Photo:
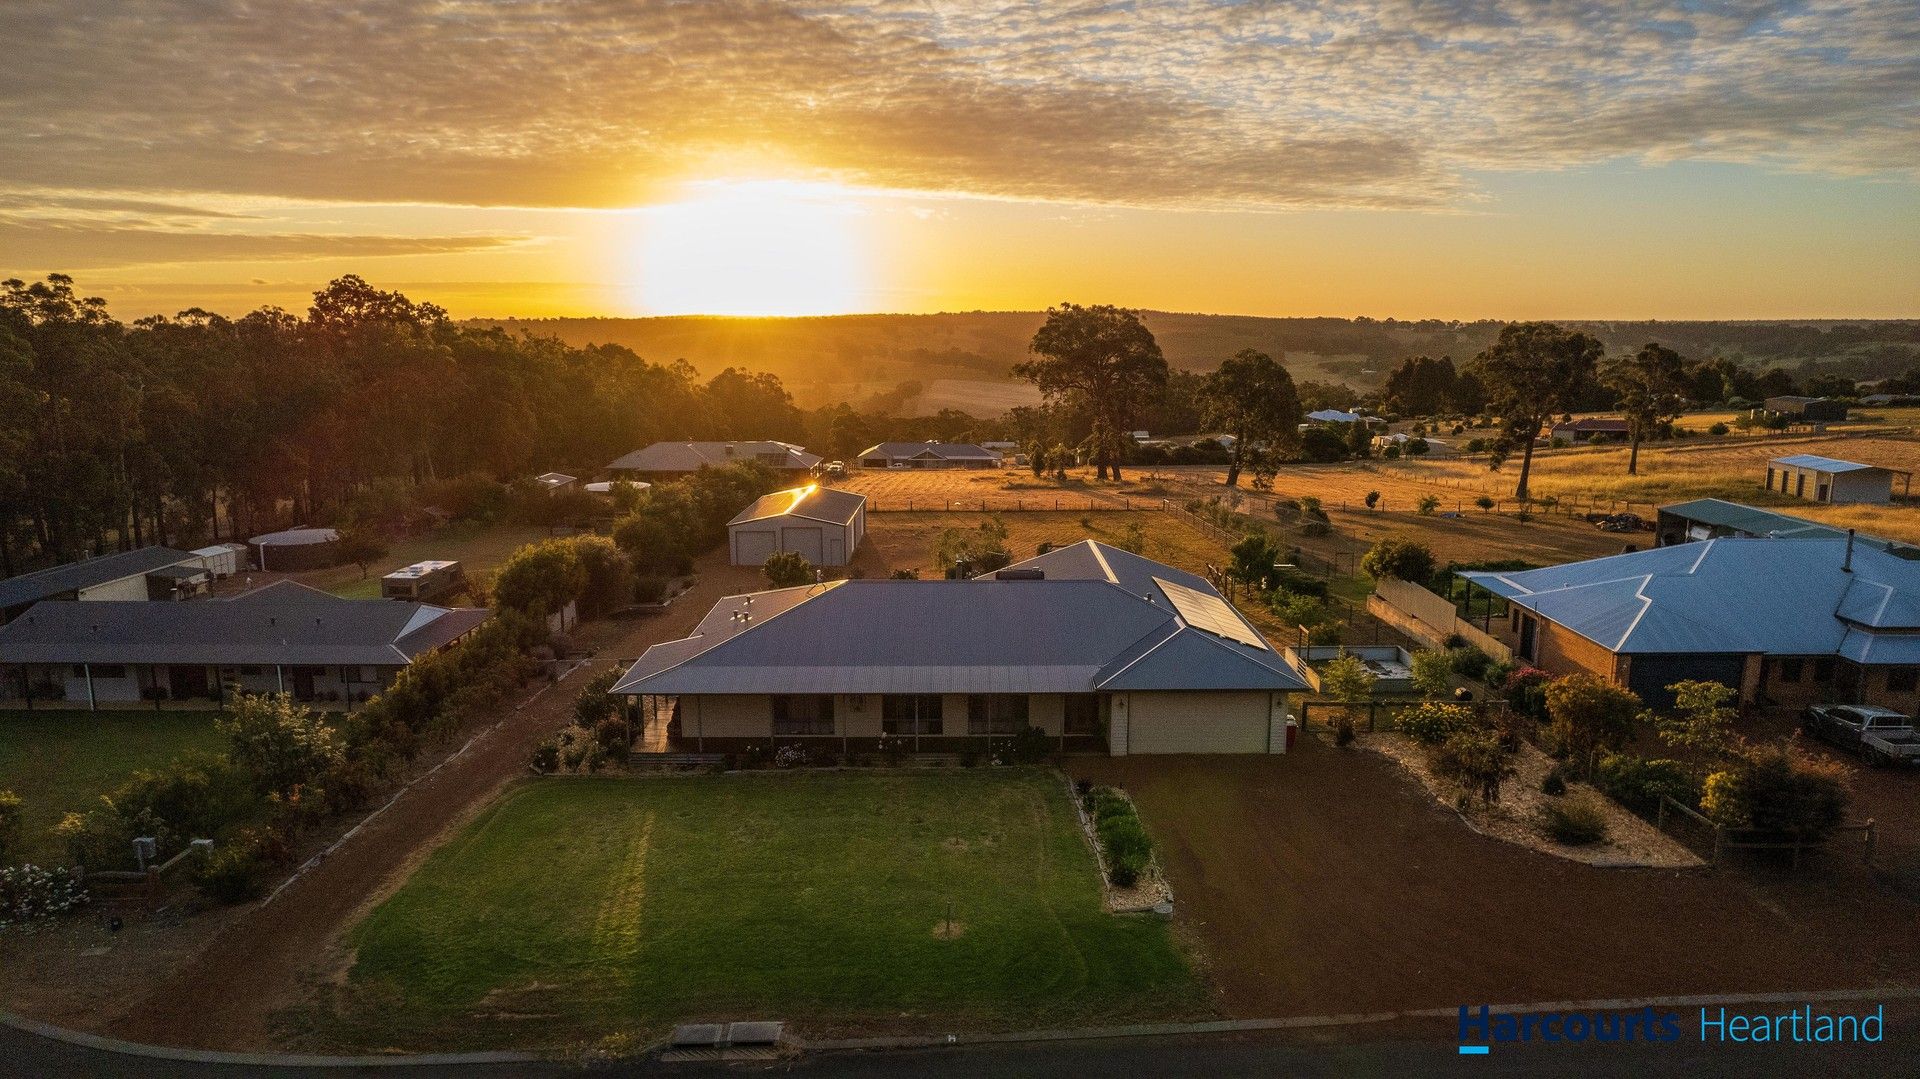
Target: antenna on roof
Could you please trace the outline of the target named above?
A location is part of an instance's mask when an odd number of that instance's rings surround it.
[[[1851,563],[1855,538],[1856,529],[1848,528],[1843,565],[1843,572],[1851,573]]]

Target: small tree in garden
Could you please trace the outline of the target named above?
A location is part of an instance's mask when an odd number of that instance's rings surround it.
[[[344,560],[354,564],[361,571],[363,581],[367,577],[372,564],[388,554],[388,546],[378,534],[366,528],[355,527],[340,533],[335,550]]]
[[[768,557],[763,566],[763,574],[771,586],[777,588],[792,587],[815,583],[815,567],[803,556],[795,552],[778,552]]]
[[[1343,746],[1352,740],[1355,714],[1371,698],[1376,678],[1356,656],[1343,654],[1321,666],[1319,671],[1321,692],[1337,701],[1343,706],[1336,728],[1336,742]]]
[[[1633,720],[1642,707],[1638,697],[1631,692],[1593,675],[1582,672],[1569,675],[1550,683],[1546,688],[1544,696],[1554,738],[1583,772],[1591,771],[1592,762],[1599,750],[1617,748],[1631,737]]]
[[[577,726],[592,729],[599,723],[616,715],[621,704],[609,692],[621,675],[619,669],[610,669],[590,679],[582,688],[576,699],[574,707],[574,721]]]
[[[263,794],[288,794],[295,788],[320,782],[341,760],[344,749],[333,727],[320,715],[293,700],[289,693],[270,695],[239,694],[231,699],[229,718],[217,721],[217,727],[229,740],[228,758],[252,777],[256,788]]]
[[[1499,802],[1502,782],[1516,772],[1494,731],[1479,729],[1463,729],[1452,734],[1430,753],[1430,763],[1436,773],[1459,784],[1466,798],[1477,798],[1484,806]]]
[[[1411,656],[1411,681],[1415,690],[1428,700],[1434,700],[1447,694],[1451,687],[1453,660],[1449,654],[1435,650],[1422,650]]]
[[[1436,566],[1432,551],[1424,545],[1408,539],[1390,536],[1379,541],[1362,559],[1361,569],[1377,581],[1390,578],[1416,583],[1424,583],[1432,578]]]
[[[1666,687],[1676,696],[1672,713],[1653,717],[1661,741],[1675,748],[1701,755],[1711,761],[1725,760],[1739,748],[1740,740],[1732,726],[1738,712],[1728,704],[1736,693],[1731,687],[1716,681],[1689,680],[1675,683]]]
[[[1841,766],[1808,758],[1780,744],[1751,750],[1726,769],[1707,776],[1701,801],[1702,812],[1717,823],[1730,827],[1752,828],[1765,833],[1810,841],[1822,840],[1844,821],[1848,799]]]
[[[1475,505],[1485,513],[1490,513],[1495,507],[1497,503],[1492,497],[1483,495],[1475,500]]]

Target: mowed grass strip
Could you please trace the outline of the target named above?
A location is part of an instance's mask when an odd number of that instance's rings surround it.
[[[24,800],[22,836],[25,856],[43,862],[63,862],[63,853],[50,831],[67,813],[86,810],[138,770],[158,768],[191,751],[216,751],[225,741],[215,727],[215,712],[42,710],[0,712],[0,790],[11,790]]]
[[[676,1021],[762,1017],[795,1020],[811,1031],[1038,1026],[1208,1012],[1205,997],[1163,922],[1111,916],[1102,909],[1097,873],[1059,776],[1039,770],[765,774],[641,779],[552,779],[522,784],[433,857],[350,935],[358,956],[334,1034],[340,1040],[399,1045],[538,1044],[617,1033],[658,1034]]]

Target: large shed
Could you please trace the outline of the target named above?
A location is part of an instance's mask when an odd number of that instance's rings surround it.
[[[1766,489],[1816,502],[1837,504],[1852,503],[1884,504],[1891,501],[1894,477],[1902,477],[1904,485],[1910,485],[1911,472],[1808,454],[1778,457],[1769,462],[1766,477]]]
[[[763,565],[770,556],[779,552],[797,553],[816,566],[845,566],[865,536],[866,498],[859,494],[811,485],[764,495],[728,523],[730,559],[734,565]]]

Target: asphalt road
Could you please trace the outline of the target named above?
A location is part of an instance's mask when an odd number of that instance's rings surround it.
[[[407,1079],[480,1079],[575,1075],[700,1077],[775,1074],[817,1079],[854,1079],[907,1075],[946,1079],[1002,1079],[1009,1076],[1072,1079],[1092,1076],[1149,1079],[1231,1079],[1243,1076],[1391,1076],[1397,1079],[1434,1076],[1633,1077],[1902,1076],[1920,1075],[1920,1023],[1889,1029],[1883,1044],[1845,1047],[1773,1046],[1722,1047],[1689,1042],[1674,1045],[1502,1046],[1486,1057],[1461,1057],[1452,1044],[1419,1039],[1367,1041],[1336,1045],[1306,1045],[1263,1037],[1203,1037],[964,1047],[952,1049],[810,1055],[770,1064],[638,1062],[583,1071],[570,1065],[383,1066],[358,1068],[286,1068],[196,1063],[119,1055],[57,1041],[0,1026],[0,1074],[62,1079],[173,1076],[200,1079],[258,1076],[274,1079],[335,1079],[347,1075],[373,1075]]]

